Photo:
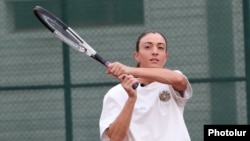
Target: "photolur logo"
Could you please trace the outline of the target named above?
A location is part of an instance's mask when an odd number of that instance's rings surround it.
[[[231,131],[227,129],[224,131],[220,131],[216,129],[208,129],[208,136],[246,136],[247,131],[243,130],[244,131],[239,131],[236,129],[233,130],[235,131]]]
[[[241,141],[249,141],[250,135],[250,125],[204,125],[204,141],[224,140],[229,140],[231,139]]]

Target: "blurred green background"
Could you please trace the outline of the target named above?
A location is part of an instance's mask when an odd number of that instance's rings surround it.
[[[96,61],[66,46],[52,35],[35,17],[32,10],[37,5],[44,7],[65,21],[105,58],[111,61],[119,61],[132,66],[136,65],[133,56],[137,37],[141,32],[151,29],[159,30],[167,36],[168,42],[169,59],[166,65],[167,68],[181,70],[189,79],[193,88],[193,96],[187,104],[184,115],[189,132],[193,141],[203,141],[203,124],[248,124],[250,120],[249,114],[250,108],[250,96],[246,94],[250,92],[249,78],[250,70],[248,66],[249,60],[250,31],[249,27],[249,0],[243,0],[144,0],[0,0],[0,114],[0,141],[99,141],[99,117],[101,112],[103,95],[114,85],[118,83],[116,79],[105,74],[106,69]]]

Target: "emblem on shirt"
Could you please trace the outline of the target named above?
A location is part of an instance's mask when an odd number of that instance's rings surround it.
[[[159,99],[162,101],[168,101],[171,97],[169,92],[167,91],[162,91],[159,95]]]

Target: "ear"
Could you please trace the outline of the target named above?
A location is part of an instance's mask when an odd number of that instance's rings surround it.
[[[139,63],[140,62],[139,57],[139,53],[135,51],[133,54],[135,60]]]

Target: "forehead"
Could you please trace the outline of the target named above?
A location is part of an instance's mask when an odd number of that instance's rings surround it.
[[[165,39],[162,37],[163,36],[158,33],[150,33],[148,34],[143,37],[142,37],[140,42],[143,43],[149,42],[154,43],[162,43],[166,44]]]

